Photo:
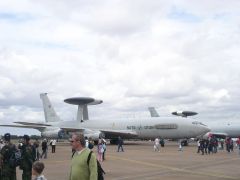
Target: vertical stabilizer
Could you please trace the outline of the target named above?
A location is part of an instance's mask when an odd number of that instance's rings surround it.
[[[56,122],[61,121],[57,114],[56,113],[47,95],[47,93],[42,93],[41,92],[40,97],[42,100],[44,112],[45,117],[45,121],[48,122]]]
[[[148,107],[148,109],[150,113],[151,117],[160,117],[155,108],[153,107]]]

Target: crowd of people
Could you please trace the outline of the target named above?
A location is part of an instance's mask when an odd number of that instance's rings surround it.
[[[28,135],[24,135],[23,137],[23,141],[20,142],[17,146],[11,142],[11,137],[10,133],[6,133],[4,136],[4,140],[5,141],[1,140],[0,153],[0,180],[16,180],[16,169],[19,165],[19,167],[22,171],[22,180],[32,180],[32,178],[35,180],[46,180],[42,174],[44,167],[44,166],[43,162],[38,161],[38,146],[37,141],[32,144],[30,141],[30,137]]]
[[[214,136],[211,136],[206,139],[200,139],[197,141],[197,145],[198,149],[197,148],[197,153],[200,153],[200,151],[202,155],[207,154],[213,154],[218,152],[218,150],[224,150],[224,145],[225,143],[226,151],[229,153],[234,151],[234,142],[232,138],[231,137],[227,137],[224,139],[219,139]],[[239,137],[236,142],[236,146],[237,146],[239,150],[239,155],[240,153],[240,137]]]
[[[52,148],[51,152],[54,153],[56,152],[56,140],[54,139],[50,140],[44,139],[40,142],[36,140],[32,143],[30,142],[30,138],[28,135],[24,135],[22,139],[17,146],[11,142],[11,135],[7,132],[0,141],[0,180],[16,180],[16,167],[20,166],[19,167],[22,172],[22,180],[46,180],[43,174],[44,164],[41,160],[42,158],[46,159],[48,156],[48,147],[50,144]],[[105,173],[101,166],[101,164],[106,158],[107,143],[105,139],[101,138],[99,139],[97,144],[90,138],[84,137],[83,133],[73,133],[71,138],[69,139],[72,149],[72,159],[71,163],[69,179],[72,180],[88,179],[93,180],[100,179],[104,179],[104,175]],[[197,142],[197,153],[206,154],[213,154],[218,152],[218,148],[223,150],[226,146],[226,151],[230,153],[234,151],[234,141],[229,136],[225,140],[221,139],[217,139],[215,136],[211,136],[207,139],[199,139]],[[160,146],[164,148],[164,140],[157,137],[154,141],[154,151],[160,152]],[[123,139],[119,136],[117,139],[117,152],[124,152],[123,145]],[[236,142],[236,147],[237,145],[240,154],[240,136]],[[96,145],[96,156],[93,150],[95,143]],[[16,155],[20,153],[20,159],[18,159]],[[41,151],[39,150],[41,146]]]

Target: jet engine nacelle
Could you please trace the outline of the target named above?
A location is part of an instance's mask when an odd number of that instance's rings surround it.
[[[171,113],[173,114],[173,115],[185,117],[190,116],[197,115],[198,113],[191,111],[176,111]]]
[[[96,131],[92,132],[84,133],[84,136],[88,138],[89,139],[90,138],[95,141],[99,139],[100,138],[105,138],[105,137],[104,133],[103,133],[99,131]]]
[[[61,139],[67,134],[64,132],[65,131],[59,128],[55,128],[57,129],[48,129],[42,132],[41,135],[42,137],[51,138]]]

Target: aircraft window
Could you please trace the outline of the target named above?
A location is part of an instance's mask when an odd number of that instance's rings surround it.
[[[204,124],[200,122],[201,125],[206,126],[208,126]]]
[[[159,124],[155,125],[155,128],[158,129],[177,129],[178,125],[177,127],[177,124]]]
[[[127,126],[127,129],[136,129],[136,126]]]

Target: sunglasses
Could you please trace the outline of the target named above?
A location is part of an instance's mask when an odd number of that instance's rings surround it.
[[[79,141],[70,139],[69,141],[70,143],[77,142]]]

